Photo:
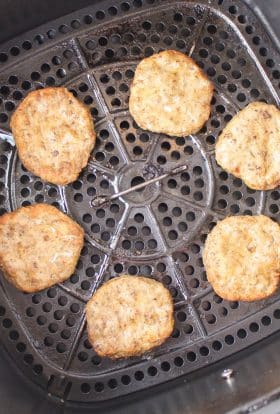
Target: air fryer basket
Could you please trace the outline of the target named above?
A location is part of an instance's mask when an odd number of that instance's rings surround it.
[[[106,400],[152,386],[213,363],[266,337],[279,329],[280,307],[279,294],[265,301],[250,303],[228,302],[215,295],[207,280],[201,257],[204,242],[208,233],[218,220],[228,215],[263,213],[279,221],[279,190],[261,192],[248,189],[241,180],[234,178],[217,166],[214,156],[215,141],[220,131],[237,111],[254,99],[279,104],[279,57],[255,16],[242,2],[227,0],[176,1],[154,0],[131,0],[127,1],[107,1],[67,16],[7,43],[0,51],[0,128],[9,131],[9,119],[16,106],[29,91],[46,86],[64,85],[90,108],[98,135],[97,144],[88,165],[77,181],[63,188],[43,182],[25,169],[19,160],[12,141],[0,141],[0,214],[38,201],[53,204],[70,215],[85,228],[87,234],[85,244],[76,270],[69,281],[36,294],[21,294],[0,277],[0,329],[2,340],[7,350],[27,377],[60,399],[81,402]],[[147,355],[118,361],[98,358],[87,339],[84,309],[86,302],[103,282],[124,273],[152,277],[166,285],[174,298],[176,323],[172,337],[164,344]],[[198,134],[184,138],[173,138],[140,130],[128,112],[129,86],[133,78],[135,67],[140,59],[164,49],[175,49],[191,55],[215,83],[211,118]],[[97,195],[110,195],[142,180],[162,174],[175,166],[188,164],[188,170],[97,208],[91,206],[90,201]]]

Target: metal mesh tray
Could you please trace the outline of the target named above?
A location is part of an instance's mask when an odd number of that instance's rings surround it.
[[[265,301],[250,303],[228,302],[215,295],[207,280],[202,261],[201,253],[206,236],[217,220],[227,215],[263,213],[279,221],[279,190],[260,192],[248,189],[242,181],[231,176],[217,166],[213,155],[216,137],[237,110],[255,99],[279,104],[279,58],[264,30],[250,10],[242,2],[226,0],[200,1],[131,0],[114,2],[107,1],[64,17],[28,33],[2,46],[0,53],[0,127],[8,130],[10,115],[24,96],[31,90],[52,85],[65,85],[90,108],[98,134],[97,144],[87,167],[73,184],[60,188],[41,181],[22,167],[12,142],[0,142],[0,214],[36,202],[51,203],[70,215],[84,227],[87,233],[85,245],[75,272],[67,282],[37,294],[21,294],[0,277],[0,334],[5,347],[26,376],[59,399],[79,402],[102,401],[143,389],[196,370],[249,346],[279,329],[280,309],[279,294]],[[153,277],[169,288],[174,299],[176,324],[172,337],[164,344],[145,356],[117,361],[99,358],[94,352],[87,338],[84,312],[85,304],[101,283],[122,273]],[[141,130],[128,114],[128,94],[135,67],[141,58],[169,47],[191,55],[215,83],[211,118],[197,135],[184,138],[171,138]],[[91,208],[89,201],[96,195],[111,194],[147,177],[150,173],[159,174],[185,162],[189,170],[97,209]]]

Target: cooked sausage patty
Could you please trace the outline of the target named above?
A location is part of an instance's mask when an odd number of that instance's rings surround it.
[[[210,105],[213,93],[213,85],[195,62],[195,61],[184,54],[173,50],[167,50],[142,60],[137,67],[131,89],[129,104],[129,109],[132,115],[139,126],[144,129],[159,133],[164,133],[173,136],[186,136],[192,133],[198,132],[210,116]]]
[[[94,146],[96,137],[91,116],[89,110],[70,93],[66,88],[56,87],[37,90],[29,93],[16,110],[11,119],[11,126],[20,159],[25,167],[33,173],[45,180],[55,184],[64,185],[73,181],[77,178],[80,172],[86,165],[90,154]]]
[[[54,207],[46,204],[37,204],[35,205],[21,208],[11,213],[7,213],[0,217],[0,265],[7,279],[19,289],[25,292],[35,292],[49,287],[57,283],[65,281],[74,272],[83,244],[84,230],[70,218]]]
[[[171,335],[174,323],[173,316],[173,305],[172,298],[169,292],[161,283],[149,278],[141,277],[136,277],[124,275],[113,279],[107,282],[99,288],[88,303],[86,308],[86,312],[88,332],[89,339],[97,353],[101,356],[113,358],[127,357],[141,354],[161,344]]]
[[[218,163],[228,172],[242,179],[250,188],[258,190],[266,190],[275,188],[280,185],[280,111],[276,106],[267,104],[262,102],[253,102],[235,115],[225,128],[219,138],[216,147],[216,158]]]
[[[241,300],[246,301],[252,301],[265,298],[273,294],[277,289],[279,284],[280,270],[280,225],[265,216],[261,215],[259,216],[236,216],[228,217],[218,223],[207,237],[203,258],[208,280],[212,284],[213,288],[218,295],[225,299],[233,301]]]

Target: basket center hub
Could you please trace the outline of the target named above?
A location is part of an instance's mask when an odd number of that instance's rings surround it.
[[[144,162],[137,162],[129,166],[124,170],[119,179],[118,186],[118,191],[123,191],[143,183],[160,175],[159,169],[152,164],[148,164]],[[156,182],[131,192],[121,197],[125,200],[133,204],[142,205],[151,200],[155,198],[158,194],[160,186],[160,182]]]

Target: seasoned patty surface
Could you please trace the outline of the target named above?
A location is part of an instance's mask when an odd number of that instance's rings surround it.
[[[45,180],[55,184],[64,185],[75,180],[81,171],[86,165],[90,154],[94,146],[96,137],[91,116],[89,110],[70,93],[66,88],[56,87],[37,90],[29,93],[16,110],[11,119],[11,127],[21,161],[28,170]]]
[[[25,292],[36,292],[51,286],[57,283],[65,281],[74,272],[83,244],[84,231],[80,226],[67,216],[54,207],[46,204],[34,204],[36,205],[21,208],[11,213],[7,213],[0,217],[0,264],[7,279],[19,289]]]
[[[207,237],[203,258],[208,280],[212,284],[213,288],[218,295],[225,299],[233,301],[241,300],[246,301],[252,301],[265,298],[273,294],[278,288],[280,273],[280,226],[269,218],[261,215],[259,216],[236,216],[228,217],[218,223]]]
[[[213,93],[213,85],[195,62],[190,58],[182,53],[171,50],[167,50],[142,60],[137,67],[131,89],[129,104],[129,109],[136,122],[141,128],[155,132],[167,134],[173,136],[185,136],[198,131],[208,119],[210,115],[210,104]]]
[[[106,356],[112,358],[116,358],[127,357],[141,354],[164,342],[172,333],[174,323],[173,316],[173,304],[171,296],[169,292],[161,283],[151,279],[138,276],[136,277],[124,275],[110,280],[100,287],[88,303],[86,308],[86,312],[88,332],[89,339],[97,353],[101,356]]]
[[[250,188],[258,190],[266,190],[275,188],[280,185],[280,111],[276,106],[267,104],[262,102],[253,102],[235,115],[225,128],[219,138],[216,147],[216,158],[218,163],[227,171],[243,180]]]

